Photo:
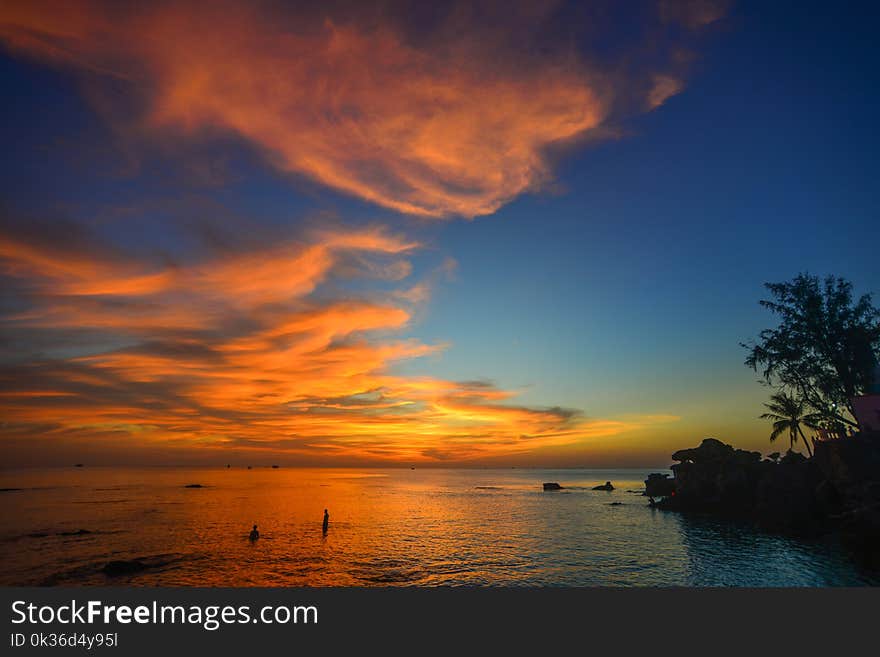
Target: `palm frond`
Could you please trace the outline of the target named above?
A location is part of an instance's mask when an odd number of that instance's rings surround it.
[[[770,436],[770,442],[775,441],[778,437],[784,433],[789,430],[789,424],[787,420],[782,419],[773,423],[773,430]]]

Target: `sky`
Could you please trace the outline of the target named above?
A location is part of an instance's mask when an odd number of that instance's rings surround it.
[[[876,180],[878,93],[872,11],[869,6],[748,2],[346,3],[202,3],[12,2],[0,6],[0,86],[3,90],[0,201],[0,434],[6,465],[97,464],[222,464],[609,467],[667,465],[672,452],[709,436],[765,453],[787,447],[768,442],[769,426],[758,417],[769,392],[743,364],[745,343],[774,321],[759,305],[765,282],[787,280],[801,272],[848,277],[858,293],[880,293]]]

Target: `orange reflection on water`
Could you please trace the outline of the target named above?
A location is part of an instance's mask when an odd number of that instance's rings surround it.
[[[876,573],[859,572],[848,557],[825,542],[802,542],[755,532],[727,521],[670,514],[649,508],[639,491],[648,471],[610,470],[279,469],[256,467],[227,469],[155,468],[148,469],[74,468],[36,471],[0,471],[0,492],[7,513],[0,515],[0,585],[351,586],[514,585],[624,586],[877,584]],[[140,560],[147,568],[134,574],[107,576],[101,569],[112,560]],[[565,489],[545,494],[542,481],[558,481]],[[592,486],[612,479],[615,491],[593,491]],[[329,531],[323,536],[321,524],[325,507],[330,513]],[[253,524],[258,524],[261,537],[252,543],[247,536]]]
[[[6,494],[16,510],[0,523],[3,563],[2,583],[69,584],[101,584],[112,583],[226,586],[270,585],[345,586],[395,584],[484,583],[500,576],[515,580],[528,559],[522,552],[523,542],[533,539],[536,530],[515,507],[499,514],[497,505],[453,471],[252,468],[219,469],[126,469],[94,468],[7,473],[2,484],[26,489]],[[108,560],[137,559],[156,566],[134,576],[110,580],[99,570]],[[325,507],[330,513],[329,532],[323,536],[321,523]],[[247,539],[252,525],[257,523],[261,537],[254,543]],[[491,573],[482,563],[495,564]],[[185,488],[198,482],[203,488]]]

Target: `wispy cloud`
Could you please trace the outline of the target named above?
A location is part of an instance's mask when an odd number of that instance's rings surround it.
[[[385,298],[327,297],[320,287],[350,255],[376,262],[364,271],[379,273],[381,259],[411,255],[420,244],[379,228],[312,234],[311,238],[183,265],[147,261],[96,243],[72,257],[46,236],[8,231],[0,236],[0,269],[7,284],[7,304],[15,308],[0,319],[6,349],[0,368],[0,411],[4,419],[2,433],[41,441],[60,434],[68,441],[113,436],[117,445],[162,444],[217,449],[267,450],[310,459],[411,462],[458,461],[514,454],[539,448],[577,444],[593,437],[612,435],[652,423],[654,419],[591,419],[572,409],[514,405],[515,393],[481,381],[462,382],[394,374],[395,363],[438,353],[443,347],[400,337],[411,321],[411,307],[425,297],[389,291]]]
[[[0,233],[0,434],[7,441],[85,445],[111,441],[118,451],[146,445],[258,451],[323,462],[353,461],[461,462],[573,447],[670,421],[666,416],[590,417],[575,409],[518,403],[517,392],[491,383],[402,375],[401,362],[439,354],[447,347],[405,337],[438,281],[456,269],[452,258],[428,275],[414,276],[413,255],[424,246],[383,226],[347,228],[323,220],[320,228],[286,241],[251,237],[213,251],[152,258],[113,247],[68,224],[16,225],[5,218]],[[150,3],[10,1],[0,4],[0,41],[8,50],[76,71],[103,115],[121,132],[176,141],[234,134],[259,151],[274,168],[401,213],[429,217],[484,215],[552,180],[551,151],[561,143],[613,133],[616,117],[653,109],[683,89],[686,63],[679,37],[718,19],[718,5],[701,1],[683,10],[664,2],[646,2],[637,22],[620,3],[416,3],[411,5],[363,3],[297,4],[161,2]],[[606,28],[624,36],[637,27],[637,36],[608,48]],[[367,293],[361,284],[341,293],[344,280],[379,282]],[[624,18],[625,29],[605,25],[611,14]],[[210,171],[200,176],[222,186],[225,177]],[[565,11],[588,12],[571,21]]]
[[[45,2],[5,2],[0,10],[0,38],[9,48],[112,80],[115,94],[127,94],[126,115],[136,105],[145,129],[196,135],[207,130],[229,130],[258,146],[274,166],[385,207],[413,215],[474,217],[491,213],[520,194],[541,188],[553,177],[546,151],[556,144],[602,131],[618,110],[652,109],[683,88],[680,43],[662,29],[675,21],[696,29],[720,17],[719,3],[647,4],[635,41],[625,39],[632,25],[618,34],[620,45],[606,53],[602,47],[610,16],[627,10],[603,1],[583,19],[584,35],[564,25],[564,11],[554,3],[443,4],[445,9],[379,4],[369,10],[355,3],[334,3],[319,10],[252,3],[179,3]],[[414,15],[409,22],[396,17]]]

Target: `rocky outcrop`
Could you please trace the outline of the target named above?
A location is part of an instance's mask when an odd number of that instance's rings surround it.
[[[877,549],[880,544],[880,432],[863,432],[843,439],[817,442],[812,460],[821,475],[822,481],[816,491],[817,503],[835,521],[846,538],[864,547],[868,554],[872,554],[876,565],[880,566],[880,555]]]
[[[675,480],[669,477],[669,475],[664,473],[654,473],[649,475],[645,482],[645,488],[644,495],[652,498],[659,497],[658,498],[675,496]]]
[[[543,491],[549,491],[562,490],[563,488],[561,485],[555,482],[544,482],[543,485]]]
[[[714,438],[706,438],[698,448],[679,450],[672,455],[672,459],[680,462],[671,467],[674,473],[675,495],[669,499],[674,501],[674,506],[680,509],[723,512],[733,514],[747,512],[755,506],[757,484],[765,473],[766,467],[762,462],[760,453],[736,449]]]
[[[599,485],[592,487],[592,490],[599,491],[613,491],[614,487],[610,481],[606,481],[605,484]]]
[[[680,450],[671,456],[677,463],[671,466],[675,479],[653,473],[646,481],[646,496],[663,498],[654,506],[671,510],[702,512],[751,519],[759,528],[800,535],[813,535],[833,530],[841,530],[873,546],[880,545],[880,432],[815,443],[815,455],[809,459],[800,454],[790,452],[780,459],[762,459],[760,453],[736,449],[715,439],[706,439],[696,448]]]
[[[800,455],[788,455],[778,463],[769,463],[765,466],[763,475],[757,485],[753,514],[756,524],[759,528],[793,534],[813,535],[827,531],[827,520],[816,501],[815,492],[821,481],[821,477],[814,465]]]

